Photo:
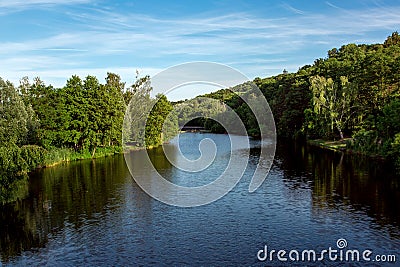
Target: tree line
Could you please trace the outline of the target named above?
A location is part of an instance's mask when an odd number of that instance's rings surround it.
[[[22,78],[18,87],[0,77],[0,201],[15,186],[16,182],[26,176],[27,172],[39,166],[47,166],[62,161],[103,156],[109,154],[122,152],[122,133],[125,111],[131,99],[140,94],[146,96],[154,105],[148,118],[148,122],[146,126],[146,143],[141,143],[140,147],[151,146],[157,146],[163,142],[159,129],[167,114],[172,109],[172,105],[162,94],[155,99],[150,97],[151,89],[148,76],[137,79],[133,85],[126,87],[118,74],[108,73],[104,83],[100,83],[96,77],[90,75],[83,79],[75,75],[68,79],[64,87],[58,89],[46,84],[37,77],[31,83],[27,77]],[[130,130],[135,133],[135,128]]]
[[[151,86],[150,77],[138,77],[134,84],[127,87],[118,74],[108,73],[104,83],[100,83],[96,77],[88,76],[83,79],[75,75],[68,79],[64,87],[55,88],[36,78],[31,82],[25,76],[18,86],[0,78],[0,193],[8,192],[14,183],[28,171],[38,166],[51,164],[60,161],[94,157],[122,151],[122,144],[141,148],[158,146],[176,134],[178,127],[195,118],[191,123],[200,124],[214,132],[224,132],[223,127],[214,120],[202,118],[224,116],[226,108],[217,102],[205,101],[204,97],[216,99],[232,108],[243,121],[250,136],[260,136],[260,126],[243,98],[251,102],[255,96],[253,83],[246,83],[201,96],[190,101],[172,103],[163,95],[150,98]],[[278,137],[334,140],[348,138],[348,147],[353,150],[394,159],[400,164],[400,47],[400,35],[396,31],[381,44],[349,44],[329,50],[327,57],[315,60],[313,64],[304,66],[294,73],[283,72],[282,74],[266,78],[257,78],[253,80],[268,101],[274,117]],[[148,112],[145,119],[136,115]]]
[[[255,78],[254,82],[260,89],[268,101],[274,116],[278,137],[317,139],[336,140],[349,137],[347,147],[353,150],[368,154],[391,158],[397,161],[400,167],[400,48],[400,35],[395,31],[381,44],[349,44],[329,50],[327,57],[315,60],[313,64],[304,66],[294,73],[283,72],[282,74],[266,78]],[[259,136],[259,127],[249,107],[241,100],[241,96],[231,92],[236,90],[225,89],[204,96],[219,99],[234,109],[245,122],[248,133],[253,136]],[[215,123],[209,122],[205,124],[211,130],[218,129]],[[246,94],[252,94],[250,89]]]

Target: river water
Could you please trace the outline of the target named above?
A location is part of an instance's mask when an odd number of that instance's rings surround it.
[[[359,262],[350,261],[351,265],[383,265],[374,261],[376,255],[388,260],[390,255],[396,255],[396,262],[385,264],[389,266],[398,266],[400,262],[400,179],[386,163],[324,150],[302,144],[285,141],[278,142],[274,163],[265,181],[257,191],[249,193],[248,188],[250,180],[258,161],[258,140],[250,140],[252,147],[247,168],[243,177],[233,190],[224,197],[208,205],[192,208],[181,208],[167,205],[150,197],[136,184],[127,167],[123,155],[73,162],[38,170],[30,174],[27,198],[0,207],[0,233],[1,265],[40,266],[260,266],[278,265],[343,265],[345,259],[330,260],[327,256],[321,261],[301,260],[301,251],[314,250],[319,253],[330,248],[346,253],[346,249],[372,251],[369,262],[361,258]],[[213,139],[221,148],[217,154],[215,163],[208,171],[197,174],[178,171],[167,161],[160,148],[149,151],[149,155],[157,170],[177,185],[198,186],[210,182],[218,176],[228,160],[229,144],[227,135],[185,133],[181,135],[181,148],[184,154],[195,158],[199,155],[198,142],[205,137]],[[279,261],[276,253],[262,262],[266,245],[268,254],[273,250],[285,250],[288,262]],[[300,261],[292,261],[288,255],[290,250],[300,251]],[[137,151],[129,155],[139,161],[146,151]],[[347,246],[339,249],[337,239],[345,239]],[[176,144],[172,143],[169,148],[173,149]]]

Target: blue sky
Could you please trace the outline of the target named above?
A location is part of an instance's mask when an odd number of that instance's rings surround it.
[[[136,68],[143,75],[153,75],[170,66],[191,61],[210,61],[226,64],[235,68],[250,78],[271,76],[280,73],[284,68],[292,72],[306,64],[312,64],[316,58],[325,57],[329,49],[348,43],[375,43],[382,42],[394,31],[400,31],[400,1],[320,1],[314,0],[302,1],[150,1],[64,0],[20,0],[8,1],[0,0],[0,76],[17,84],[20,78],[40,76],[46,83],[59,87],[63,86],[68,78],[75,74],[82,76],[95,75],[103,82],[107,71],[117,72],[129,84],[134,81]]]

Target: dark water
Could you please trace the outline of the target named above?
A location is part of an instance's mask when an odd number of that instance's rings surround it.
[[[249,164],[244,177],[230,193],[221,199],[208,205],[194,208],[179,208],[166,205],[151,198],[139,188],[131,177],[122,155],[92,160],[79,161],[39,170],[30,175],[28,198],[0,207],[0,237],[1,261],[2,265],[41,266],[137,266],[141,265],[174,266],[242,266],[288,265],[293,262],[280,262],[276,257],[271,261],[260,262],[257,258],[257,252],[267,244],[269,250],[314,250],[318,252],[329,247],[337,249],[336,241],[340,238],[346,239],[348,249],[371,250],[374,255],[396,255],[396,263],[386,263],[390,266],[400,266],[400,181],[386,164],[358,157],[353,157],[285,141],[278,143],[274,166],[263,184],[255,193],[247,193],[250,178],[258,160],[258,148],[252,148]],[[173,168],[158,149],[149,152],[151,159],[159,171],[179,185],[200,185],[213,179],[212,172],[218,172],[218,164],[205,175],[185,174]],[[197,146],[192,144],[200,140],[201,134],[189,133],[183,135],[183,148],[189,156],[198,153]],[[341,266],[345,262],[324,260],[320,262],[297,261],[298,266],[311,265],[332,265]],[[224,145],[226,135],[206,135]],[[218,162],[225,162],[227,149],[217,155]],[[355,265],[382,265],[375,262],[350,262]],[[143,152],[134,152],[137,159]],[[252,141],[253,146],[257,147],[257,141]]]

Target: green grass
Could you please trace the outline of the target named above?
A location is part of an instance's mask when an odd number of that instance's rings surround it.
[[[324,140],[320,139],[314,140],[309,140],[308,143],[312,145],[336,151],[341,151],[346,150],[348,142],[352,141],[351,140],[351,138],[346,138],[339,140],[335,141],[329,140]]]
[[[95,153],[92,157],[92,152],[87,149],[76,151],[72,149],[64,148],[55,148],[49,149],[45,155],[44,164],[45,167],[53,166],[58,164],[62,162],[74,161],[78,160],[94,158],[98,158],[112,155],[122,153],[122,147],[100,147],[96,149]]]

